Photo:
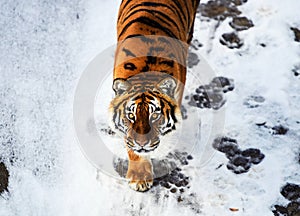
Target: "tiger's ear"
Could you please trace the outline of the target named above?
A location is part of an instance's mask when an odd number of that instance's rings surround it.
[[[168,77],[159,82],[158,87],[161,91],[171,97],[175,97],[174,96],[175,89],[177,85],[174,79],[170,77]]]
[[[128,81],[120,79],[116,79],[118,80],[114,80],[113,86],[113,90],[114,90],[116,95],[121,95],[126,92],[131,88],[131,84]]]

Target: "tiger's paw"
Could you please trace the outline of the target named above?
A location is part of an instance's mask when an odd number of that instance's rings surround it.
[[[153,180],[141,180],[137,181],[131,180],[129,183],[130,188],[136,191],[144,192],[148,190],[152,187],[153,183]]]
[[[136,191],[144,192],[148,190],[152,187],[153,183],[153,176],[152,167],[151,163],[145,161],[141,163],[137,162],[136,161],[134,165],[132,165],[132,162],[129,166],[126,177],[129,181],[129,187]]]

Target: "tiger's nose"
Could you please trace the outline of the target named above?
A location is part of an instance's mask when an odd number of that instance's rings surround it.
[[[135,142],[136,144],[142,147],[143,147],[149,144],[150,142],[150,140],[148,139],[136,139]]]

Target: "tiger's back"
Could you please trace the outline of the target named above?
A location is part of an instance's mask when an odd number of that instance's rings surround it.
[[[117,31],[118,45],[115,56],[114,79],[127,79],[137,74],[150,71],[155,71],[169,74],[182,84],[177,86],[176,93],[176,98],[179,103],[181,102],[183,88],[186,78],[186,64],[188,45],[192,38],[195,15],[199,2],[196,0],[164,0],[160,1],[154,0],[124,0],[121,4],[119,11],[117,26]]]
[[[199,2],[196,0],[163,0],[159,1],[155,0],[123,0],[120,6],[117,27],[117,33],[118,41],[122,41],[128,38],[140,35],[161,35],[177,39],[187,43],[189,43],[191,39],[193,30],[193,26],[195,15]]]

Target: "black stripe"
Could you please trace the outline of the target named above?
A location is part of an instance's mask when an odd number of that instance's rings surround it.
[[[161,110],[163,110],[165,106],[163,102],[162,104],[162,100],[160,100]]]
[[[176,37],[171,30],[165,27],[164,27],[159,23],[147,17],[143,16],[141,16],[131,21],[125,25],[118,37],[119,38],[123,35],[130,26],[135,23],[141,23],[150,26],[154,28],[156,28],[166,33],[169,37],[176,38]]]
[[[123,6],[122,7],[123,11],[126,7],[132,0],[123,0],[122,1],[121,5],[126,1],[125,5]]]
[[[121,118],[122,111],[120,110],[119,109],[120,113],[120,119],[122,124],[119,123],[119,124],[122,128],[122,130],[125,134],[126,132],[126,127],[124,123],[124,118]],[[123,107],[122,105],[123,110],[125,110],[126,104],[127,103],[123,103]]]
[[[167,56],[171,59],[174,59],[172,58],[176,59],[176,56],[172,53],[171,53]]]
[[[169,105],[171,112],[171,116],[174,121],[174,123],[178,122],[178,121],[175,115],[175,109],[176,107],[172,104],[170,104],[172,103],[166,100],[162,97],[161,97],[158,95],[157,97],[159,98]]]
[[[121,2],[120,8],[121,8],[123,12],[126,7],[132,0],[126,0],[128,1],[124,0]],[[121,12],[118,17],[118,21],[119,20],[121,15],[123,14]],[[123,7],[122,4],[126,1],[125,5]]]
[[[164,116],[166,115],[165,110],[164,109],[165,105],[162,99],[163,98],[158,97],[160,100],[161,111]],[[164,117],[163,119],[163,121],[164,119],[163,124],[165,121]]]
[[[172,11],[180,21],[182,26],[184,26],[185,25],[181,18],[181,15],[177,8],[166,4],[154,2],[143,2],[143,3],[135,5],[128,10],[134,10],[136,8],[141,6],[141,7],[145,6],[146,7],[164,7]]]
[[[113,122],[114,122],[116,128],[120,128],[118,127],[119,123],[118,119],[116,119],[118,112],[120,117],[120,110],[114,110]]]
[[[156,92],[151,91],[147,92],[154,97],[156,98],[158,96],[154,93]]]
[[[167,123],[166,127],[168,127],[170,119],[170,115],[168,114],[170,114],[168,108],[166,111]],[[170,127],[170,126],[169,125],[169,127]]]
[[[146,99],[147,98],[150,100],[154,100],[154,97],[150,96],[151,95],[146,95]],[[153,103],[153,105],[154,105],[154,104]]]
[[[168,130],[161,134],[164,135],[165,135],[172,131],[172,129],[170,129]]]
[[[158,37],[158,41],[162,42],[163,43],[167,43],[165,44],[171,45],[171,42],[164,37]]]
[[[175,107],[174,106],[170,106],[171,110],[171,115],[174,121],[175,124],[177,121],[177,119],[175,115]]]
[[[141,72],[148,72],[150,69],[151,68],[147,65],[145,65],[141,70]]]
[[[152,102],[150,100],[149,105],[153,105],[148,107],[151,107],[151,113],[152,112],[158,111],[156,105]],[[152,108],[153,106],[154,108],[153,110]]]
[[[146,64],[156,64],[157,61],[157,57],[155,56],[147,56]]]
[[[174,61],[166,60],[164,60],[158,63],[161,64],[159,65],[163,64],[167,65],[171,67],[174,67]]]
[[[134,103],[129,107],[129,111],[135,112],[134,111],[135,103],[134,105]]]
[[[187,2],[188,1],[183,1],[185,4],[186,11],[188,18],[187,16],[188,20],[188,23],[190,23],[190,15],[189,8]]]
[[[155,42],[155,39],[153,39],[144,35],[141,35],[139,38],[140,40],[146,43],[150,43],[151,44]]]
[[[173,0],[173,1],[177,7],[177,9],[178,7],[180,11],[182,16],[184,17],[185,21],[187,21],[187,18],[183,10],[183,8],[179,1],[177,0]],[[183,26],[185,26],[184,24]]]
[[[136,10],[128,14],[122,21],[124,24],[130,17],[131,19],[131,16],[139,12],[147,12],[151,14],[153,16],[158,19],[162,22],[168,25],[171,25],[168,23],[160,17],[155,15],[156,14],[158,14],[163,17],[170,22],[176,27],[179,32],[180,30],[176,22],[168,16],[165,14],[161,12],[156,10],[152,10],[143,8]]]
[[[123,48],[122,51],[125,52],[126,56],[130,56],[135,57],[137,56],[131,52],[131,51],[125,48]]]
[[[130,34],[132,35],[127,35],[123,41],[125,41],[127,39],[132,38],[136,38],[144,36],[145,35],[139,34]]]
[[[147,96],[147,95],[144,94],[146,93],[142,93],[142,94],[137,96],[132,100],[137,100],[141,98],[142,98],[143,103],[144,102]]]
[[[115,128],[117,128],[116,119],[117,113],[115,109],[112,111],[114,111],[113,118],[114,119],[112,119],[115,126]]]
[[[137,68],[133,63],[129,62],[130,63],[126,63],[125,62],[124,67],[125,70],[129,70],[133,71],[137,69]]]
[[[126,143],[128,147],[134,147],[134,144],[130,143],[132,142],[127,141]]]
[[[149,47],[149,50],[147,54],[148,56],[157,55],[156,53],[162,52],[166,50],[165,49],[164,47],[158,47],[160,46],[155,47],[151,46],[153,47]],[[156,54],[153,54],[154,53]]]

